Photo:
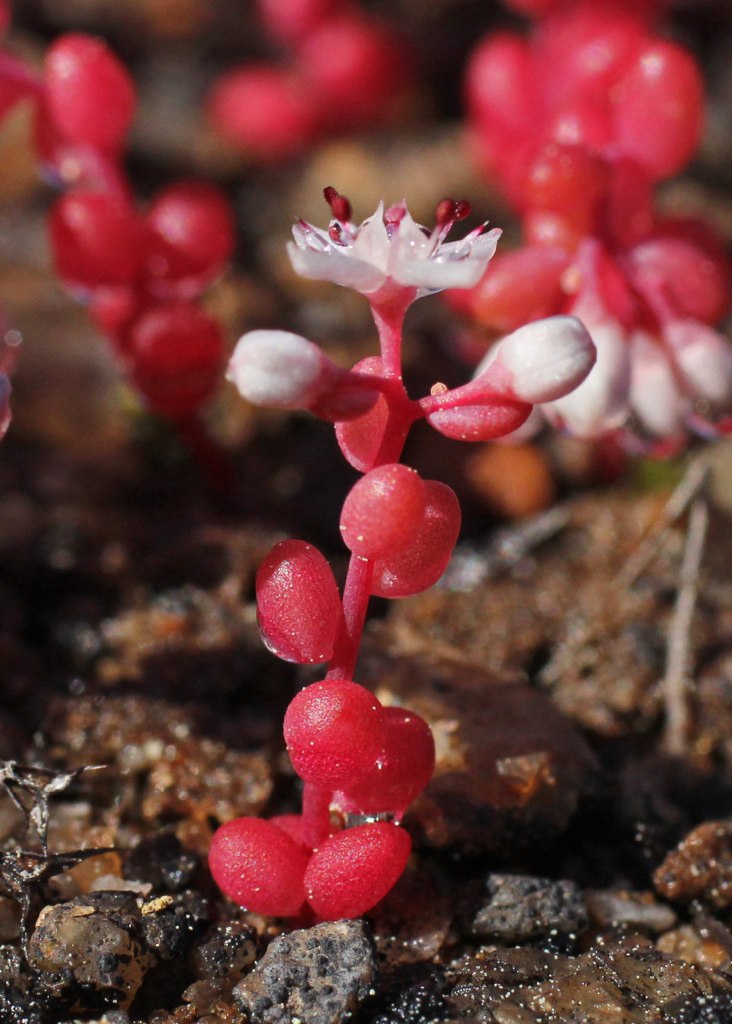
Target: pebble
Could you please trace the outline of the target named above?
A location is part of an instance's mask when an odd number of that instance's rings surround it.
[[[140,912],[135,898],[125,893],[98,893],[76,898],[61,904],[47,906],[41,912],[28,944],[28,961],[48,1002],[81,1010],[129,1006],[141,985],[147,970],[156,962],[145,941]]]
[[[257,947],[255,930],[248,924],[236,922],[225,924],[218,924],[209,929],[194,947],[192,954],[193,967],[198,978],[206,980],[228,980],[239,977],[255,960]]]
[[[361,1004],[372,994],[377,972],[373,944],[367,925],[362,921],[336,921],[317,925],[309,929],[297,930],[274,940],[255,967],[234,989],[236,1002],[254,1024],[339,1024],[352,1018]]]
[[[436,743],[436,770],[432,780],[409,814],[423,842],[433,847],[455,847],[468,854],[500,851],[515,856],[516,850],[547,841],[564,831],[588,782],[593,758],[577,728],[553,706],[544,694],[516,679],[452,661],[419,656],[398,657],[372,643],[361,663],[358,681],[375,688],[378,697],[386,704],[403,704],[424,717],[432,727]]]
[[[672,908],[655,900],[651,892],[630,892],[618,890],[585,890],[584,897],[592,924],[600,928],[615,928],[620,927],[639,928],[658,934],[672,929],[678,918]]]
[[[488,898],[479,907],[473,919],[470,930],[473,935],[509,945],[548,935],[568,935],[581,931],[587,924],[587,910],[579,887],[572,881],[556,881],[528,876],[505,874],[491,874],[487,881]]]
[[[723,909],[732,905],[732,821],[706,821],[690,831],[676,847],[670,851],[654,873],[653,879],[657,891],[667,899],[683,901],[700,898],[717,909]]]
[[[463,958],[451,968],[453,985],[447,1002],[455,1016],[507,1024],[611,1024],[681,1024],[729,1024],[732,1004],[732,983],[727,975],[711,971],[701,971],[688,964],[673,960],[652,947],[641,945],[634,948],[619,945],[592,950],[577,957],[551,956],[529,949],[488,950]]]

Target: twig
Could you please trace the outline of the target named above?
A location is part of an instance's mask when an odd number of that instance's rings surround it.
[[[610,584],[611,592],[618,592],[632,587],[656,555],[668,536],[670,528],[684,513],[704,488],[709,472],[709,466],[704,459],[700,458],[691,463],[683,478],[670,496],[657,520]],[[582,648],[594,639],[598,624],[591,621],[580,610],[567,632],[567,640],[557,646],[551,658],[541,670],[539,677],[544,685],[554,685]]]
[[[661,546],[670,528],[684,513],[703,488],[709,473],[709,465],[702,459],[698,459],[691,463],[685,475],[668,500],[657,522],[625,563],[616,578],[616,582],[619,587],[626,588],[633,585],[649,564]]]
[[[480,584],[510,570],[537,548],[567,527],[570,520],[570,512],[567,506],[558,505],[524,522],[497,531],[488,545],[479,549],[464,547],[456,552],[439,584],[440,589],[452,591],[470,591]]]
[[[698,592],[700,568],[703,555],[708,523],[708,509],[706,500],[703,495],[697,495],[691,507],[688,529],[679,578],[679,588],[667,639],[666,668],[662,684],[662,688],[666,714],[663,742],[664,747],[669,754],[680,755],[686,748],[690,725],[691,713],[689,701],[691,661],[691,628]]]

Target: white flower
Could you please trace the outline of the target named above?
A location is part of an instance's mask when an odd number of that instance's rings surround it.
[[[447,288],[469,288],[478,283],[493,255],[501,233],[498,228],[486,232],[482,226],[456,242],[445,242],[446,236],[458,216],[442,217],[431,232],[415,223],[403,202],[385,212],[381,202],[373,215],[358,226],[347,220],[332,219],[326,231],[300,220],[293,228],[294,242],[288,243],[289,254],[295,270],[303,276],[349,287],[369,296],[378,292],[388,283],[415,292],[417,297]]]

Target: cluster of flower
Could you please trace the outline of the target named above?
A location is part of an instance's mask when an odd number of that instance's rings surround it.
[[[360,10],[354,0],[257,0],[259,19],[275,45],[285,51],[286,63],[280,65],[263,61],[233,68],[217,80],[208,99],[212,123],[221,136],[260,162],[277,163],[301,152],[327,133],[382,122],[398,107],[413,75],[405,44],[388,25]]]
[[[266,644],[277,656],[301,664],[330,663],[324,680],[303,688],[287,709],[283,732],[294,769],[304,782],[303,814],[270,819],[240,818],[224,824],[213,837],[209,866],[222,891],[251,910],[285,916],[309,912],[321,918],[358,917],[382,898],[403,872],[412,845],[399,820],[433,773],[434,747],[428,724],[407,709],[384,706],[353,679],[369,596],[406,597],[430,587],[444,571],[458,536],[461,515],[455,492],[440,482],[426,480],[399,461],[408,430],[420,418],[452,439],[481,440],[502,436],[523,424],[535,403],[560,399],[584,380],[595,361],[595,348],[579,320],[561,315],[531,324],[505,338],[489,363],[469,384],[451,390],[438,382],[422,400],[410,399],[402,382],[401,349],[403,317],[415,298],[449,287],[471,287],[479,280],[493,255],[499,233],[479,227],[458,242],[445,241],[454,223],[469,214],[468,203],[443,200],[438,206],[432,232],[416,225],[403,202],[384,211],[383,205],[359,227],[352,220],[349,202],[332,188],[324,190],[333,216],[326,231],[300,221],[289,250],[295,269],[306,277],[328,280],[361,292],[368,298],[379,334],[381,353],[343,371],[307,339],[282,331],[254,331],[239,340],[228,374],[245,398],[257,405],[306,409],[333,423],[343,456],[364,475],[345,498],[340,523],[342,538],[351,555],[342,597],[325,556],[302,540],[278,543],[259,569],[256,588],[259,622]],[[345,828],[350,813],[373,819]]]
[[[471,141],[478,160],[501,185],[522,218],[525,246],[498,258],[485,279],[467,296],[456,300],[478,323],[502,333],[532,318],[569,311],[585,322],[598,349],[597,368],[574,394],[543,409],[550,421],[580,436],[597,437],[625,426],[631,413],[642,435],[681,444],[689,427],[704,431],[729,410],[732,399],[732,349],[714,328],[729,306],[729,268],[723,245],[708,226],[694,218],[664,216],[654,205],[653,186],[684,168],[698,145],[703,121],[703,82],[693,57],[685,48],[659,35],[654,28],[660,0],[610,0],[601,4],[570,0],[514,0],[513,6],[537,18],[529,37],[510,31],[491,35],[477,45],[466,70],[466,99]]]
[[[48,49],[40,77],[7,52],[0,55],[0,111],[5,111],[24,98],[35,103],[35,151],[45,175],[63,191],[50,213],[48,226],[57,276],[76,297],[89,303],[99,327],[111,340],[133,383],[154,410],[175,419],[190,418],[213,393],[223,372],[224,348],[220,324],[198,305],[202,292],[229,262],[234,243],[233,219],[227,200],[215,187],[185,180],[161,191],[143,215],[136,209],[122,165],[122,148],[136,108],[135,87],[126,69],[100,39],[76,33],[60,36]]]

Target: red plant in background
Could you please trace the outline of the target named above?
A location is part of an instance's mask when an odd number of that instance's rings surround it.
[[[262,26],[286,57],[282,64],[262,62],[238,66],[224,73],[212,87],[208,103],[212,124],[221,136],[261,163],[276,163],[301,153],[327,133],[383,123],[399,105],[414,76],[406,44],[389,25],[361,11],[355,3],[338,0],[296,0],[284,4],[279,0],[258,0],[258,10]]]
[[[88,303],[99,329],[109,338],[130,380],[151,409],[175,422],[213,473],[220,469],[196,417],[203,405],[211,398],[222,376],[225,354],[221,326],[199,305],[200,296],[229,263],[234,245],[233,215],[226,197],[214,186],[192,181],[178,182],[162,190],[143,211],[137,208],[122,164],[124,143],[136,109],[136,92],[130,74],[102,40],[73,32],[59,37],[48,49],[40,77],[7,52],[0,54],[0,112],[24,98],[35,103],[35,142],[38,161],[46,176],[63,192],[49,214],[49,234],[55,268],[61,282],[77,299]]]
[[[490,365],[472,382],[451,391],[439,383],[420,401],[409,398],[402,379],[401,354],[402,324],[413,300],[448,286],[469,288],[481,277],[494,252],[499,233],[479,227],[459,241],[446,241],[453,224],[469,214],[469,204],[446,199],[437,206],[435,228],[430,232],[414,223],[404,203],[377,211],[360,225],[353,223],[349,201],[329,187],[324,194],[333,215],[326,231],[300,220],[295,226],[289,255],[300,274],[353,288],[368,297],[379,336],[381,353],[347,370],[339,369],[308,339],[281,331],[254,331],[239,340],[228,373],[244,397],[257,405],[306,409],[333,423],[343,455],[363,474],[345,499],[340,522],[342,538],[351,555],[342,595],[325,557],[304,541],[288,540],[276,545],[261,565],[256,580],[258,618],[265,644],[280,657],[302,664],[329,664],[324,678],[297,693],[284,716],[284,736],[293,767],[303,781],[303,814],[263,821],[247,817],[224,824],[213,838],[208,862],[222,891],[251,910],[285,916],[306,912],[322,918],[357,917],[375,905],[401,876],[412,845],[400,822],[409,805],[429,782],[434,764],[434,744],[428,724],[408,709],[385,707],[353,678],[370,595],[404,598],[434,584],[445,569],[460,529],[460,508],[454,492],[442,482],[426,480],[399,461],[408,430],[421,418],[444,435],[464,440],[496,438],[520,426],[536,403],[565,395],[584,379],[594,362],[594,348],[583,326],[570,316],[534,323],[505,339]],[[349,814],[378,819],[349,827]]]
[[[694,218],[668,218],[655,209],[654,185],[682,169],[697,149],[703,122],[703,83],[698,67],[687,49],[658,35],[652,24],[663,4],[610,1],[600,4],[566,0],[517,0],[512,6],[537,18],[530,36],[506,31],[489,36],[477,45],[466,70],[465,93],[473,152],[488,173],[499,180],[522,219],[525,246],[498,257],[490,272],[470,294],[455,301],[480,324],[497,332],[509,331],[529,319],[567,311],[583,319],[598,349],[598,364],[582,388],[543,410],[551,421],[585,437],[597,437],[624,428],[630,413],[646,437],[679,445],[689,426],[708,431],[732,404],[732,349],[714,327],[729,305],[729,267],[723,244],[710,228]]]

